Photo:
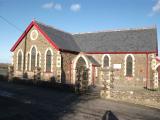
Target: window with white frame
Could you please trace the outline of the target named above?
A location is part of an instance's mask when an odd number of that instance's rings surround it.
[[[21,71],[22,69],[22,59],[23,55],[22,57],[22,51],[19,51],[18,54],[18,71]]]
[[[27,61],[27,70],[29,71],[30,59],[30,54],[28,52]]]
[[[31,51],[31,70],[32,72],[35,68],[36,64],[36,48],[34,46]]]
[[[104,54],[106,55],[103,55],[102,60],[102,67],[105,68],[110,67],[110,63],[111,59],[109,55],[108,54]]]
[[[129,77],[132,77],[134,74],[134,56],[132,55],[127,55],[125,59],[125,75]]]
[[[37,57],[37,67],[40,67],[40,54],[38,52]]]
[[[46,72],[51,72],[51,59],[52,55],[50,50],[48,50],[46,54]]]
[[[126,76],[132,76],[133,70],[132,71],[133,67],[133,61],[131,56],[129,55],[126,60]]]

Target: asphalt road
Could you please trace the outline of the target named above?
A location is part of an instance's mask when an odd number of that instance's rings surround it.
[[[21,85],[9,83],[0,81],[0,120],[160,120],[160,110],[139,105],[132,104],[121,102],[117,102],[109,100],[103,100],[93,95],[84,95],[80,96],[76,95],[73,93],[58,91],[53,89],[41,88],[38,87]]]

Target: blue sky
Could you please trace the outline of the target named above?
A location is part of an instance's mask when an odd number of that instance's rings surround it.
[[[158,37],[160,40],[160,0],[0,0],[0,16],[2,16],[8,20],[23,31],[19,31],[12,26],[8,24],[0,18],[0,62],[11,62],[11,54],[10,49],[20,36],[27,26],[34,18],[37,20],[56,27],[65,31],[73,33],[81,32],[102,31],[102,30],[128,28],[147,27],[156,25],[158,30]]]

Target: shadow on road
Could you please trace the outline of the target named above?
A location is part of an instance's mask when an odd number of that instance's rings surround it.
[[[58,120],[64,118],[67,114],[71,113],[75,114],[76,104],[90,100],[95,98],[87,96],[84,97],[80,96],[75,94],[75,93],[63,90],[58,88],[54,89],[49,89],[41,87],[28,86],[20,84],[11,83],[5,82],[0,81],[0,89],[1,93],[0,98],[0,119],[7,120],[11,120],[9,119],[16,120],[20,120],[18,119],[25,120],[39,120],[37,119],[46,120]],[[8,94],[14,94],[9,96],[8,95]]]
[[[41,82],[35,85],[27,81],[26,84],[20,84],[4,81],[0,81],[0,120],[116,120],[123,119],[121,120],[130,119],[153,120],[160,120],[160,110],[132,104],[125,103],[99,99],[96,92],[93,94],[88,93],[84,95],[80,96],[73,93],[70,86],[56,85],[50,85],[49,83],[45,83],[46,86],[43,87],[44,84]],[[123,112],[122,110],[123,107]]]
[[[119,120],[113,113],[112,111],[106,111],[103,117],[102,116],[102,120]]]

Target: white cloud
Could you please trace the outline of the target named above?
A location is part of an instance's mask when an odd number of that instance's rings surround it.
[[[157,0],[156,4],[152,7],[152,11],[151,14],[150,12],[148,16],[152,17],[153,16],[157,13],[160,13],[160,0]]]
[[[46,9],[50,9],[54,7],[54,3],[52,2],[50,3],[46,3],[42,5],[42,8]]]
[[[156,4],[152,7],[152,11],[155,12],[160,12],[160,0],[158,0]]]
[[[61,4],[55,4],[54,8],[57,10],[61,10],[62,8]]]
[[[50,9],[61,10],[62,9],[62,5],[57,3],[49,2],[51,3],[46,3],[42,5],[42,8],[46,9]]]
[[[81,8],[80,4],[73,4],[70,6],[70,10],[76,12],[80,10]]]

